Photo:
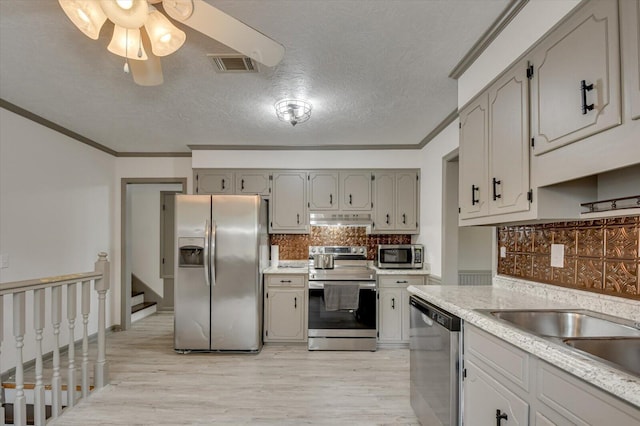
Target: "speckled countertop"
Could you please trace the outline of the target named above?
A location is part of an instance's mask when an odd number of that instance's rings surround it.
[[[382,269],[372,265],[368,267],[375,270],[377,275],[429,275],[429,269]]]
[[[278,266],[271,266],[262,271],[265,274],[308,274],[308,263],[305,261],[280,261]],[[369,268],[375,270],[377,275],[429,275],[429,270],[425,269],[380,269],[371,264],[370,263]]]
[[[514,345],[593,385],[610,393],[640,408],[640,378],[583,355],[562,344],[551,341],[520,330],[497,320],[475,311],[477,309],[547,309],[551,308],[564,309],[578,308],[596,311],[640,322],[640,302],[608,296],[588,293],[504,277],[495,277],[493,286],[409,286],[408,291],[426,300],[461,318],[465,321]]]

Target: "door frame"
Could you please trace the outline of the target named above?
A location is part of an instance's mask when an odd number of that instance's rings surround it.
[[[120,272],[121,286],[120,305],[121,309],[120,316],[120,326],[122,330],[128,330],[131,326],[131,281],[127,279],[127,240],[128,236],[126,231],[129,224],[127,222],[127,197],[129,184],[182,184],[182,191],[177,193],[187,193],[187,177],[143,178],[121,178],[121,221],[120,226],[121,230],[120,237]]]
[[[458,163],[459,149],[457,148],[442,157],[442,224],[441,247],[442,268],[441,277],[441,284],[446,285],[457,284],[458,280],[458,237],[459,203],[458,199],[459,191],[459,177],[458,173],[452,173],[452,162]],[[454,216],[455,220],[451,218]]]

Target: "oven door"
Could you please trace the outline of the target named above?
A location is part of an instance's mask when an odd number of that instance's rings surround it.
[[[376,284],[372,281],[309,281],[308,327],[309,337],[376,337]],[[334,301],[325,300],[325,285],[338,286],[342,285],[349,286],[358,285],[358,292],[357,309],[351,308],[341,309],[340,306],[336,306]]]

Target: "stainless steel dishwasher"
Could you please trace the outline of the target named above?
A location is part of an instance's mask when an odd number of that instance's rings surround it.
[[[411,296],[410,301],[410,397],[411,405],[420,422],[424,426],[459,426],[461,417],[460,412],[460,368],[461,340],[461,319],[415,296]]]

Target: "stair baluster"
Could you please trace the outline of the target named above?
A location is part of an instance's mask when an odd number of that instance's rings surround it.
[[[36,363],[34,397],[34,425],[44,425],[46,421],[45,410],[45,390],[43,380],[43,357],[42,348],[43,330],[45,326],[45,289],[36,289],[34,292],[34,324],[36,344]]]
[[[69,333],[68,356],[68,372],[67,395],[67,406],[72,408],[75,404],[76,388],[75,354],[75,337],[74,332],[77,307],[77,283],[67,285],[67,314]]]
[[[16,388],[16,395],[13,406],[14,412],[14,424],[21,425],[26,425],[26,400],[24,392],[24,379],[23,352],[25,328],[25,313],[26,309],[25,302],[25,292],[18,292],[13,294],[13,332],[16,343],[16,370],[15,374]]]
[[[95,263],[95,271],[101,273],[102,277],[94,280],[94,287],[98,294],[98,349],[97,358],[95,364],[94,381],[94,385],[96,389],[102,388],[109,383],[108,374],[108,363],[106,359],[106,294],[110,286],[110,270],[106,252],[99,252],[98,259]]]
[[[61,321],[62,303],[62,290],[60,286],[52,287],[51,293],[52,299],[52,309],[51,307],[54,339],[53,354],[52,396],[52,417],[55,418],[61,415],[62,411],[62,398],[60,364],[60,343],[59,338]]]
[[[89,344],[88,329],[90,309],[90,281],[82,281],[82,295],[81,310],[83,321],[82,357],[82,377],[81,381],[82,391],[82,398],[88,397],[89,393]]]

